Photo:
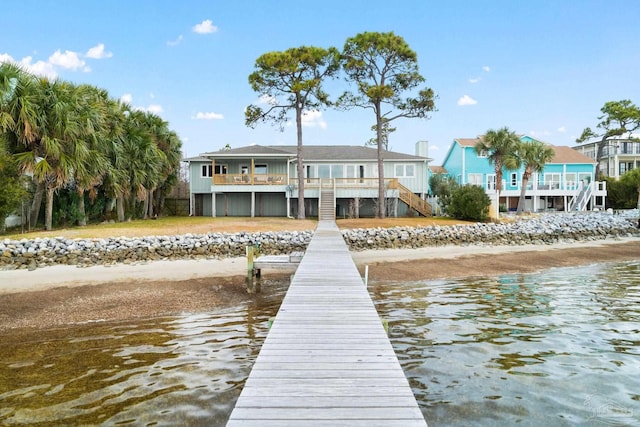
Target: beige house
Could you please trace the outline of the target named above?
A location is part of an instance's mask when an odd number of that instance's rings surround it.
[[[297,216],[298,183],[297,174],[297,146],[268,146],[252,145],[203,153],[196,157],[185,159],[189,166],[191,215],[202,216]],[[308,145],[303,147],[305,214],[309,217],[319,216],[321,207],[336,217],[374,216],[378,193],[377,149],[364,146],[318,146]],[[430,207],[425,200],[427,193],[427,172],[429,157],[386,151],[383,155],[384,177],[387,210],[389,216],[401,216],[411,212],[423,215],[431,215]],[[417,150],[425,149],[422,142],[417,145]]]

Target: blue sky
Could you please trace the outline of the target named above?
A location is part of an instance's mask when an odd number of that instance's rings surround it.
[[[180,135],[186,157],[223,148],[227,143],[234,147],[255,144],[296,144],[294,125],[282,131],[265,123],[252,130],[244,125],[244,107],[260,100],[247,81],[258,55],[304,45],[342,48],[346,39],[363,31],[393,31],[404,38],[417,54],[421,73],[438,96],[437,109],[429,120],[401,119],[393,123],[397,130],[390,137],[391,150],[412,154],[417,140],[428,140],[433,164],[440,164],[452,139],[473,137],[503,126],[555,145],[572,145],[585,127],[595,125],[604,102],[625,99],[640,103],[640,3],[636,0],[424,1],[326,1],[317,3],[294,1],[88,0],[24,0],[12,7],[4,7],[0,16],[0,61],[17,61],[34,72],[107,89],[113,98],[124,98],[134,106],[156,112]],[[375,120],[371,110],[331,111],[309,113],[303,131],[304,144],[361,145],[373,136],[370,128]],[[337,94],[346,87],[341,80],[327,86]]]

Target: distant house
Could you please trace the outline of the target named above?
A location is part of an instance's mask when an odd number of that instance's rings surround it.
[[[183,160],[189,164],[191,215],[200,216],[297,216],[298,185],[297,180],[297,146],[268,146],[252,145],[205,153]],[[374,216],[377,201],[378,189],[377,149],[363,146],[318,146],[308,145],[303,147],[305,214],[310,217],[319,216],[321,207],[333,217]],[[423,215],[430,215],[430,206],[424,201],[427,191],[427,169],[430,158],[388,151],[384,151],[384,172],[388,211],[390,216],[404,215],[411,211]]]
[[[532,212],[549,210],[560,211],[578,211],[604,207],[606,194],[606,182],[595,182],[595,161],[569,147],[550,145],[556,153],[553,159],[546,164],[544,169],[530,178],[526,191],[525,209]],[[482,186],[490,196],[496,194],[496,181],[495,168],[489,161],[486,153],[476,153],[475,148],[479,138],[460,138],[453,141],[446,155],[443,163],[444,173],[456,178],[458,183]],[[503,170],[502,190],[499,195],[499,205],[508,210],[513,211],[517,209],[524,167],[518,170]],[[535,140],[528,136],[522,136],[521,141],[530,142]]]
[[[625,135],[613,137],[608,139],[603,147],[601,155],[599,170],[604,176],[618,178],[626,172],[632,169],[640,167],[640,144],[639,135]],[[595,161],[597,157],[597,147],[601,140],[594,140],[577,145],[574,149]]]

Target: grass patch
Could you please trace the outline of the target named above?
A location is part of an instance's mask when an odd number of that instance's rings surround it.
[[[241,217],[162,217],[154,220],[136,220],[120,223],[104,223],[85,226],[60,229],[50,231],[38,230],[23,234],[19,233],[5,234],[4,238],[17,240],[50,237],[79,238],[138,237],[146,236],[195,234],[205,234],[211,232],[233,233],[242,232],[295,231],[315,230],[317,223],[316,219],[301,220],[278,217],[257,217],[253,218]],[[369,228],[389,228],[398,226],[421,227],[439,225],[471,224],[470,222],[460,221],[448,218],[434,218],[415,217],[411,218],[390,218],[380,219],[372,218],[350,219],[338,219],[336,223],[340,229]]]

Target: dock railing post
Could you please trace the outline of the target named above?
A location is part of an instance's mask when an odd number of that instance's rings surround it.
[[[260,292],[259,282],[257,285],[255,280],[256,276],[260,280],[260,270],[256,270],[254,263],[259,254],[259,245],[252,245],[246,246],[247,264],[247,291],[251,293]]]

